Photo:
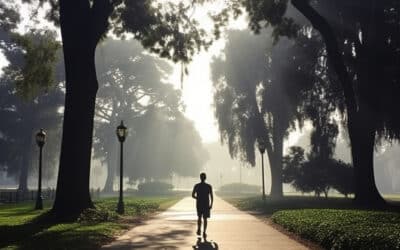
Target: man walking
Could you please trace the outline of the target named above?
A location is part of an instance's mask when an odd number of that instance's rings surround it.
[[[197,236],[201,234],[201,218],[203,218],[203,238],[207,237],[206,231],[207,227],[207,220],[210,216],[210,209],[212,208],[213,202],[213,197],[212,186],[205,182],[206,178],[206,174],[201,172],[200,177],[201,182],[195,185],[193,189],[192,196],[196,201],[196,206],[198,218]]]

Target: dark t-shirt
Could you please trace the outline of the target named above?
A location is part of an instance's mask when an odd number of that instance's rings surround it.
[[[212,193],[212,186],[206,183],[199,183],[194,186],[194,193],[196,193],[196,197],[197,197],[196,201],[196,205],[199,209],[199,207],[205,208],[209,208],[210,202],[209,198],[211,193]]]

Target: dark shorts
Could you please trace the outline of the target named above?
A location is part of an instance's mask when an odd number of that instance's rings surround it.
[[[209,218],[210,218],[210,211],[209,207],[201,207],[197,206],[197,213],[198,217]]]

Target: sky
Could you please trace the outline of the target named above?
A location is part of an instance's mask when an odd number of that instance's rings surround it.
[[[189,74],[184,77],[183,85],[181,87],[181,64],[174,64],[174,72],[170,80],[178,88],[182,87],[183,100],[186,106],[185,114],[189,119],[193,121],[204,143],[211,143],[219,141],[219,135],[212,105],[213,101],[213,89],[212,85],[210,65],[212,58],[220,56],[225,46],[226,40],[222,36],[221,39],[214,42],[212,46],[206,51],[202,51],[194,57],[192,62],[188,66],[188,70]],[[202,8],[195,11],[194,16],[200,23],[202,28],[211,33],[213,28],[213,24],[211,20],[208,16],[208,12],[212,12],[222,8],[223,1],[216,1],[212,4],[209,4]],[[247,23],[245,17],[233,20],[229,24],[228,29],[247,29]]]
[[[213,100],[213,95],[210,68],[209,64],[213,55],[219,54],[219,47],[224,45],[221,40],[218,45],[214,45],[212,49],[208,52],[202,52],[198,55],[196,55],[192,63],[188,67],[189,74],[185,77],[182,86],[182,96],[186,107],[185,114],[189,119],[193,121],[204,143],[211,143],[219,140],[218,130],[212,107]],[[179,89],[181,86],[180,80],[181,70],[181,65],[174,65],[174,72],[170,79]]]

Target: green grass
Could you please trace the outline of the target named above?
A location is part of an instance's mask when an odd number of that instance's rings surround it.
[[[271,217],[274,222],[299,235],[302,237],[313,241],[328,249],[400,249],[400,214],[392,212],[378,211],[354,210],[326,209],[302,209],[300,210],[289,210],[276,212]]]
[[[50,203],[44,203],[45,209],[41,211],[33,210],[34,203],[25,203],[5,205],[0,205],[0,249],[97,249],[102,245],[113,240],[115,235],[127,229],[150,214],[159,211],[163,210],[172,205],[180,199],[177,197],[136,197],[134,198],[125,198],[125,216],[120,216],[115,213],[117,202],[117,198],[108,198],[95,201],[96,210],[89,210],[83,213],[77,221],[68,223],[52,223],[51,220],[45,219],[50,208]]]

